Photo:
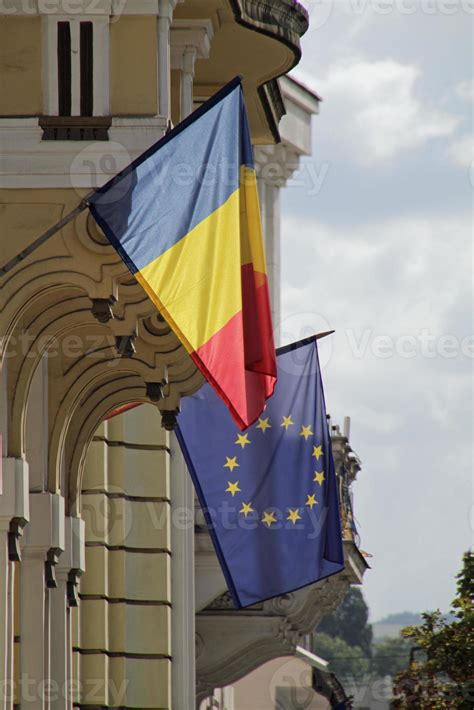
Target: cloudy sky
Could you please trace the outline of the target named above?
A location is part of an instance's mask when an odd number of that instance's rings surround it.
[[[285,342],[329,326],[337,331],[323,351],[326,398],[334,420],[352,416],[351,443],[364,464],[354,488],[355,510],[364,549],[374,555],[363,586],[373,621],[389,613],[406,610],[447,609],[455,592],[455,580],[463,551],[472,543],[473,394],[472,283],[471,215],[474,177],[472,146],[472,24],[474,5],[468,0],[317,0],[307,3],[313,25],[303,40],[303,60],[293,74],[318,91],[324,100],[314,123],[313,157],[304,160],[295,184],[285,188],[282,200],[282,331]]]

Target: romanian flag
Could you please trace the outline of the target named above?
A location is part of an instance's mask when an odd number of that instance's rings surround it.
[[[248,125],[241,84],[236,78],[88,199],[90,211],[126,264],[177,335],[202,373],[227,405],[241,430],[256,421],[273,391],[276,381],[276,362],[256,180]]]

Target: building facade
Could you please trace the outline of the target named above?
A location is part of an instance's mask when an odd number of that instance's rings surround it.
[[[342,575],[244,613],[233,610],[172,431],[182,397],[196,392],[203,380],[185,351],[85,210],[33,253],[0,277],[0,432],[2,440],[0,514],[0,709],[69,710],[73,707],[192,710],[198,703],[271,659],[294,653],[300,638],[336,604],[349,584],[361,582],[365,564],[354,539],[347,488],[360,467],[345,436],[334,429],[334,444],[340,482],[347,565]],[[0,268],[162,135],[237,74],[242,75],[256,157],[274,320],[279,323],[279,192],[311,148],[311,116],[318,111],[319,97],[285,76],[300,59],[299,39],[308,26],[304,8],[294,0],[9,0],[0,6]],[[139,401],[143,406],[106,419],[116,409]]]

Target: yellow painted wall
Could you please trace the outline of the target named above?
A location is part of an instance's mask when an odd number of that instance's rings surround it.
[[[117,21],[110,25],[110,49],[111,113],[115,115],[155,115],[157,111],[157,73],[156,58],[157,54],[156,17],[147,17],[123,16]]]
[[[81,507],[86,533],[86,570],[80,585],[81,601],[77,634],[79,651],[74,653],[74,667],[80,667],[81,693],[81,707],[91,706],[125,707],[143,710],[150,709],[171,710],[171,582],[170,578],[171,524],[168,440],[166,433],[161,427],[159,410],[154,406],[144,405],[111,419],[100,427],[88,450],[82,484]],[[90,692],[94,679],[101,681],[99,694],[92,698]]]
[[[41,17],[24,17],[0,16],[0,116],[37,115],[42,113],[41,72]]]

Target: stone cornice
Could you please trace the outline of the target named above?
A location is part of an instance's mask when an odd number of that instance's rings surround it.
[[[295,0],[229,0],[237,22],[249,28],[283,41],[293,52],[295,56],[295,65],[299,60],[301,55],[300,38],[308,29],[308,15],[304,7]]]
[[[198,696],[203,699],[213,687],[221,687],[231,684],[264,663],[277,657],[294,654],[302,636],[312,631],[322,617],[330,612],[339,604],[351,582],[351,577],[343,573],[294,592],[237,612],[233,607],[227,593],[218,598],[205,610],[196,616]]]
[[[293,52],[294,60],[290,70],[299,62],[301,55],[300,38],[308,30],[308,15],[304,7],[295,0],[228,0],[238,23],[252,30],[269,36],[282,42]],[[261,85],[257,90],[272,134],[276,142],[280,141],[278,126],[280,120],[285,113],[285,108],[279,87],[276,78]]]

